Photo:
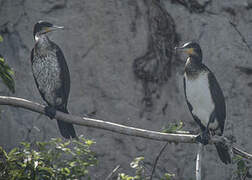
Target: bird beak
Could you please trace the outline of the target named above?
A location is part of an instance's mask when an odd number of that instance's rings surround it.
[[[50,27],[47,27],[45,31],[45,33],[51,32],[54,31],[61,29],[63,30],[64,28],[64,26],[54,26]]]
[[[179,51],[186,49],[183,47],[176,47],[174,48],[176,55],[178,52]]]
[[[192,48],[188,48],[181,46],[183,47],[175,47],[175,51],[177,54],[178,51],[182,51],[187,53],[189,55],[194,54],[194,49]]]

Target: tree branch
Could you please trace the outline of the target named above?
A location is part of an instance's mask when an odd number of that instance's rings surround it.
[[[201,180],[201,170],[202,158],[203,148],[204,148],[202,144],[200,142],[198,145],[198,149],[196,161],[196,180]]]
[[[158,161],[161,155],[167,146],[168,145],[168,141],[163,147],[156,158],[153,166],[150,178],[150,180],[152,180],[156,167]]]
[[[74,116],[76,115],[67,114],[57,111],[56,114],[55,119],[60,120],[78,125],[82,126],[86,126],[95,128],[102,129],[121,134],[149,139],[160,141],[170,142],[183,143],[196,143],[196,139],[197,135],[189,134],[164,133],[137,128],[132,127],[109,122],[101,120],[84,117]],[[26,109],[43,114],[45,114],[44,106],[38,103],[33,102],[25,99],[13,97],[4,96],[0,96],[0,105],[7,105],[16,107],[20,107]],[[252,155],[239,149],[239,148],[233,145],[227,138],[223,137],[214,136],[209,140],[209,144],[220,142],[220,141],[226,144],[229,144],[233,151],[233,153],[241,156],[247,159],[252,159]]]
[[[247,47],[252,54],[252,50],[248,43],[246,39],[241,32],[237,27],[237,25],[230,21],[229,22],[229,23],[239,35],[240,36],[242,41]]]
[[[55,119],[60,120],[78,125],[82,126],[86,126],[111,131],[116,133],[145,138],[160,141],[183,143],[195,143],[196,141],[195,142],[196,135],[188,134],[163,133],[137,128],[132,127],[118,124],[101,120],[84,117],[80,117],[69,114],[66,114],[56,110],[56,114]],[[0,105],[7,105],[11,106],[24,108],[29,110],[43,114],[45,114],[45,109],[44,111],[45,106],[25,99],[19,98],[14,97],[0,96]]]
[[[111,178],[120,167],[120,165],[117,165],[115,169],[109,174],[105,180],[107,180],[111,179]]]

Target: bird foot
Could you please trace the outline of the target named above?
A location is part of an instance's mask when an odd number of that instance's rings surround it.
[[[210,137],[208,131],[203,131],[203,133],[202,134],[197,136],[196,139],[196,141],[204,145],[207,145],[209,141]]]
[[[45,109],[45,115],[49,117],[51,119],[53,119],[55,117],[56,113],[56,109],[54,107],[50,106],[46,106]]]
[[[203,144],[201,135],[198,135],[195,140],[197,140],[195,141]]]

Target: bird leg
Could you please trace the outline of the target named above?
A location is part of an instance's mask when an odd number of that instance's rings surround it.
[[[200,134],[195,138],[196,142],[202,143],[200,142],[202,142],[201,138],[202,139]]]
[[[206,127],[204,130],[203,129],[201,134],[197,136],[195,140],[200,143],[204,145],[207,145],[209,141],[210,138],[208,129]]]
[[[201,137],[198,138],[197,136],[196,140],[204,145],[208,144],[208,142],[210,138],[211,135],[209,131],[209,127],[210,123],[213,123],[215,119],[216,116],[215,111],[215,109],[211,114],[211,115],[208,122],[207,127],[203,130],[202,131]]]
[[[56,113],[56,109],[52,106],[46,106],[45,109],[45,115],[49,117],[51,119],[53,119],[55,117]]]
[[[201,143],[204,145],[208,144],[210,138],[208,128],[207,128],[202,132],[201,137],[202,135],[201,139]]]

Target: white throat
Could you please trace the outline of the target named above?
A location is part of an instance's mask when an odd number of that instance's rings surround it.
[[[35,37],[35,41],[38,47],[46,47],[50,45],[50,41],[48,37],[44,34],[36,34]]]
[[[38,42],[39,40],[39,35],[35,35],[35,42]]]

